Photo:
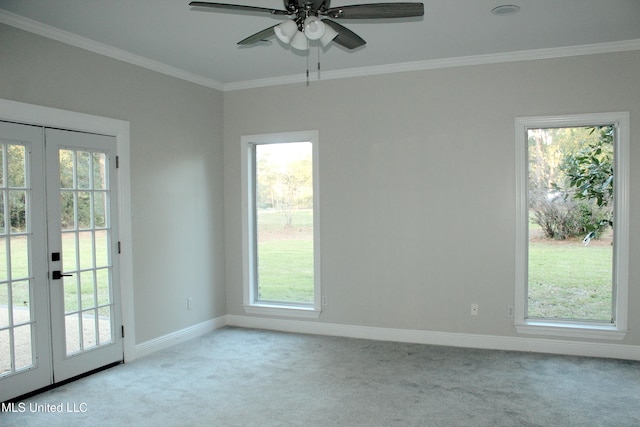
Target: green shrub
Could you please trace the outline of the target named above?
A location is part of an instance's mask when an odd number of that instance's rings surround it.
[[[582,200],[576,201],[571,198],[569,194],[558,191],[539,190],[530,192],[530,209],[533,214],[532,220],[541,227],[546,238],[561,240],[576,236],[583,236],[593,232],[596,237],[606,230],[611,223],[612,214],[608,207],[600,207],[592,200]]]

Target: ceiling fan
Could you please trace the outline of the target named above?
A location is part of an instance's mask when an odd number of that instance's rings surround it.
[[[196,1],[189,2],[189,6],[240,12],[255,12],[290,17],[287,20],[258,32],[238,42],[239,45],[250,45],[264,40],[274,35],[283,42],[291,45],[294,49],[307,50],[309,45],[309,40],[317,40],[324,46],[332,41],[348,49],[354,49],[364,45],[366,41],[347,28],[336,22],[332,19],[381,19],[418,17],[424,15],[424,3],[405,2],[362,4],[334,7],[330,7],[331,0],[284,0],[284,10],[250,6]]]

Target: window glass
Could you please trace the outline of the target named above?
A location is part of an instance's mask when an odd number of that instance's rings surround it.
[[[558,128],[532,128],[527,130],[528,148],[528,200],[529,204],[528,245],[527,318],[581,320],[608,322],[612,320],[613,283],[614,171],[614,125]]]
[[[254,285],[257,291],[256,300],[301,304],[314,304],[314,294],[313,171],[312,142],[289,142],[285,143],[256,144],[254,149],[255,183],[254,187],[255,245],[257,264],[254,268]]]

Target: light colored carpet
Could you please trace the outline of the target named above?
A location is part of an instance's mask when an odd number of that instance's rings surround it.
[[[7,426],[307,426],[640,426],[640,362],[431,346],[229,328],[225,328],[124,365],[121,365],[25,400],[25,413],[0,413],[0,424]],[[71,413],[31,413],[29,408],[38,405],[60,405],[86,411]]]

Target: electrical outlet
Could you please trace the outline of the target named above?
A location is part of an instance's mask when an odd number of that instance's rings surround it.
[[[327,296],[323,296],[322,299],[322,305],[325,306],[328,304],[328,298]]]
[[[471,306],[470,314],[473,316],[475,316],[479,315],[479,304],[475,303],[472,303]]]
[[[193,306],[193,301],[191,297],[188,297],[187,300],[187,308],[188,310],[192,310]]]
[[[508,306],[507,309],[507,317],[510,318],[514,318],[514,307],[512,306]]]

